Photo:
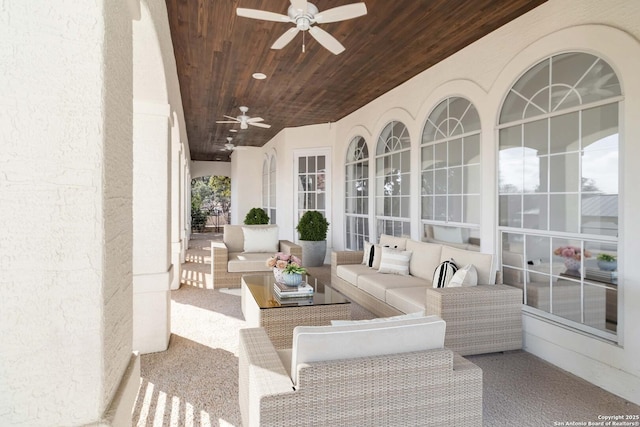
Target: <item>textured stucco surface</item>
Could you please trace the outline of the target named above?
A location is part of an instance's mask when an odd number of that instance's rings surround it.
[[[131,24],[124,2],[70,2],[54,0],[33,5],[29,2],[3,2],[0,6],[0,76],[0,123],[3,129],[0,150],[0,303],[2,343],[0,349],[0,425],[77,425],[98,421],[115,392],[131,355],[130,235],[131,182],[130,178],[131,148]]]

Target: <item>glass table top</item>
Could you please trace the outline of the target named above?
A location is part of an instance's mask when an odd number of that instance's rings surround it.
[[[329,286],[322,283],[314,277],[307,275],[303,276],[303,283],[306,282],[314,288],[314,294],[309,296],[280,298],[274,290],[275,279],[272,273],[264,273],[266,274],[247,275],[243,276],[243,280],[246,286],[251,293],[258,306],[262,309],[308,306],[332,304],[344,304],[349,303],[349,300],[341,294],[333,289]]]

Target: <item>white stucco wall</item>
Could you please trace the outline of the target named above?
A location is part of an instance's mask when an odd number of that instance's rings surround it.
[[[231,189],[231,214],[230,216],[231,224],[243,224],[245,216],[251,208],[262,206],[261,192],[252,191],[248,192],[245,190],[250,189],[261,188],[262,182],[262,163],[263,159],[261,149],[254,147],[247,147],[242,149],[234,150],[231,156],[232,160],[230,169]]]
[[[2,425],[82,425],[101,421],[131,360],[131,137],[132,133],[131,18],[125,2],[97,1],[70,4],[62,0],[52,0],[32,8],[28,2],[8,2],[0,7],[0,39],[4,48],[0,50],[0,123],[2,127],[0,150],[0,308],[0,416]]]
[[[640,252],[640,227],[633,214],[640,206],[640,193],[632,191],[637,180],[634,176],[635,159],[640,158],[640,121],[640,89],[638,76],[640,52],[640,2],[632,0],[550,0],[548,2],[485,37],[334,124],[332,131],[318,137],[321,125],[284,130],[263,147],[264,152],[275,150],[278,155],[278,218],[286,224],[292,220],[287,214],[293,201],[292,171],[293,151],[317,143],[331,146],[333,150],[333,214],[331,218],[334,249],[344,248],[344,162],[347,146],[353,136],[362,135],[368,142],[370,157],[370,179],[374,176],[375,147],[379,133],[390,120],[400,120],[408,127],[412,143],[412,235],[418,238],[420,191],[418,176],[422,127],[431,109],[446,97],[459,95],[470,99],[479,111],[482,123],[482,185],[483,193],[481,227],[482,251],[497,252],[497,211],[496,184],[497,116],[505,93],[521,74],[547,56],[571,50],[586,51],[600,56],[613,66],[622,82],[625,100],[622,104],[621,129],[621,181],[622,207],[620,221],[624,232],[620,237],[620,272],[624,285],[620,287],[623,301],[618,329],[620,345],[612,344],[553,325],[525,315],[525,341],[526,349],[608,390],[640,404],[640,364],[636,360],[640,345],[635,325],[640,324],[640,266],[635,260]],[[372,200],[369,212],[374,212]]]

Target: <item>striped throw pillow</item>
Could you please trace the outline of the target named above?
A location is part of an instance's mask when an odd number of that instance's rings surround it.
[[[434,272],[433,281],[433,288],[441,288],[446,287],[451,279],[454,275],[458,269],[453,259],[439,263]]]
[[[369,267],[372,267],[374,258],[375,250],[375,245],[365,240],[364,245],[364,250],[362,264],[363,264]]]
[[[411,251],[404,251],[386,247],[381,247],[382,251],[380,265],[378,272],[388,274],[409,275],[409,265],[412,253]]]

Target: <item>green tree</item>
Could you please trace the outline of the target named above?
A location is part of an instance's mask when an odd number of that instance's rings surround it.
[[[220,208],[224,214],[224,215],[228,215],[230,209],[231,203],[231,189],[230,178],[225,176],[212,176],[209,178],[208,185],[212,192],[214,204]]]

